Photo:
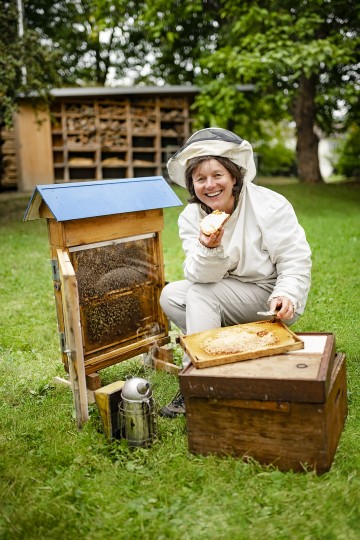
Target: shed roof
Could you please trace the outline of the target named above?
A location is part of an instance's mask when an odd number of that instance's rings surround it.
[[[156,86],[134,85],[135,86],[91,87],[72,87],[54,88],[50,90],[50,95],[56,98],[81,98],[101,96],[108,97],[108,96],[153,95],[195,95],[201,92],[201,87],[189,85],[168,85]],[[254,84],[237,84],[234,88],[240,92],[248,92],[254,89]],[[30,96],[19,94],[21,98],[25,99]],[[40,97],[35,93],[31,93],[30,97]]]
[[[159,86],[152,86],[136,85],[138,86],[108,87],[74,87],[54,88],[49,92],[55,97],[77,97],[100,96],[133,95],[166,94],[170,95],[177,94],[195,94],[199,93],[199,88],[194,86],[169,85]]]
[[[31,198],[24,216],[24,221],[37,219],[41,217],[39,211],[41,203],[43,200],[57,221],[64,221],[141,211],[183,205],[180,200],[163,177],[156,177],[129,178],[113,180],[95,181],[61,184],[50,184],[36,186]]]

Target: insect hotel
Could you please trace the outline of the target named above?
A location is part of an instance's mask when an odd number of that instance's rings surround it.
[[[102,369],[149,351],[154,352],[170,342],[168,334],[168,322],[159,305],[159,295],[165,283],[161,233],[164,227],[163,208],[177,206],[182,204],[163,177],[145,177],[38,186],[34,190],[23,220],[47,219],[55,297],[63,363],[68,372],[74,396],[77,423],[79,428],[88,417],[87,379]]]

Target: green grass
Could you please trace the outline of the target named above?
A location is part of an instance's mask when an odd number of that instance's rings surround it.
[[[313,282],[306,312],[293,329],[297,331],[333,332],[336,336],[337,349],[346,352],[349,395],[349,414],[331,470],[325,474],[281,472],[271,467],[263,467],[255,462],[245,463],[240,459],[196,456],[188,453],[185,418],[170,420],[158,419],[158,439],[151,448],[131,450],[122,442],[110,444],[105,440],[96,406],[90,406],[90,420],[80,433],[75,427],[72,396],[68,389],[54,384],[54,376],[64,374],[59,353],[55,307],[53,296],[46,225],[44,221],[21,222],[29,196],[0,196],[0,539],[74,539],[78,540],[135,539],[288,540],[357,540],[360,536],[360,357],[359,353],[360,303],[359,281],[360,231],[360,184],[310,186],[295,184],[269,186],[285,195],[293,204],[313,250]],[[145,369],[139,359],[134,359],[102,371],[104,384],[132,375],[146,376],[152,383],[159,407],[167,402],[177,388],[176,376]],[[181,208],[165,210],[164,251],[167,280],[182,278],[182,254],[177,232],[176,220]],[[185,191],[177,189],[177,193],[185,200]]]

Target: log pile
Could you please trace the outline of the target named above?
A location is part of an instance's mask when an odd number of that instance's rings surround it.
[[[16,187],[17,183],[17,172],[16,157],[15,138],[14,131],[12,130],[3,129],[1,133],[1,140],[4,141],[1,147],[2,160],[3,170],[0,181],[0,186],[5,188],[9,188]]]

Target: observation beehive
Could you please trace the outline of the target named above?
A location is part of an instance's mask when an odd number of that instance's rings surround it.
[[[181,201],[162,177],[139,178],[36,186],[23,220],[43,218],[47,221],[58,323],[63,362],[69,374],[74,394],[78,425],[87,419],[87,399],[86,376],[104,368],[168,343],[168,322],[159,305],[159,295],[165,283],[161,234],[164,226],[163,208],[182,205]]]

